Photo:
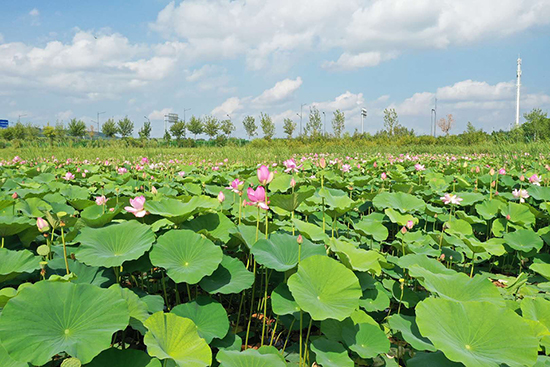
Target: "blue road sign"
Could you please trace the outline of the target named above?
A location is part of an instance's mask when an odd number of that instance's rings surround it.
[[[7,120],[0,120],[0,128],[8,128],[9,124],[9,121]]]

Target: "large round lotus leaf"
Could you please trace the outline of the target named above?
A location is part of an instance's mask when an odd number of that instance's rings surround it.
[[[271,353],[262,353],[261,351],[253,349],[247,349],[241,352],[237,351],[221,350],[216,357],[220,363],[219,367],[286,367],[287,364],[281,358],[279,355]]]
[[[146,330],[143,325],[143,323],[150,315],[147,304],[136,294],[127,288],[121,288],[119,284],[115,284],[108,288],[113,289],[119,292],[120,296],[127,302],[130,318],[129,325],[134,329],[139,331],[143,334],[145,334]]]
[[[157,358],[152,358],[144,351],[133,349],[122,350],[114,348],[111,348],[104,351],[95,358],[90,363],[85,366],[88,367],[141,367],[161,367],[161,363]]]
[[[113,212],[106,207],[105,208],[101,205],[91,205],[84,209],[80,214],[81,218],[85,222],[87,226],[95,228],[103,227],[104,226],[111,222],[111,221],[120,211],[120,207],[113,208]]]
[[[331,250],[337,255],[341,262],[349,268],[353,270],[364,272],[370,272],[379,275],[381,274],[381,266],[380,261],[384,260],[383,256],[377,252],[372,250],[364,250],[349,242],[333,238],[329,241]]]
[[[403,213],[411,213],[416,211],[423,212],[427,204],[421,199],[414,196],[410,194],[399,192],[382,192],[374,197],[373,202],[374,206],[383,209],[388,208],[392,208],[398,210]]]
[[[421,335],[416,322],[415,317],[397,314],[395,314],[388,318],[389,325],[392,330],[395,330],[400,332],[404,340],[410,344],[414,349],[419,350],[436,351],[436,349],[429,340]]]
[[[198,335],[196,326],[192,320],[181,317],[175,314],[166,314],[162,311],[154,314],[145,321],[145,325],[148,330],[144,338],[144,342],[147,346],[147,350],[149,355],[163,359],[173,359],[179,367],[197,367],[210,366],[212,359],[212,352],[205,340]]]
[[[101,287],[114,283],[114,272],[110,269],[89,266],[72,259],[68,257],[67,261],[69,265],[69,270],[77,276],[71,282],[79,284],[83,283],[95,285]],[[61,276],[66,275],[65,260],[61,257],[55,257],[54,259],[49,261],[47,265],[47,271],[46,275],[47,279],[51,275],[55,274]]]
[[[529,209],[526,205],[515,203],[509,202],[507,206],[501,207],[501,212],[504,217],[510,216],[510,221],[515,224],[524,225],[522,226],[528,225],[532,225],[535,221],[535,216]]]
[[[494,218],[498,213],[499,209],[505,205],[499,200],[495,199],[491,199],[475,205],[476,211],[486,220]]]
[[[373,358],[382,353],[387,353],[390,348],[390,343],[384,332],[380,328],[377,324],[367,323],[360,323],[352,329],[348,328],[343,328],[343,334],[344,340],[350,349],[363,358]]]
[[[442,299],[428,298],[416,306],[416,321],[422,335],[429,338],[435,347],[440,350],[452,361],[464,363],[467,367],[497,367],[503,364],[514,366],[532,366],[537,361],[538,340],[535,336],[529,323],[508,308],[499,306],[489,302],[458,302]]]
[[[350,358],[346,349],[341,344],[322,337],[312,341],[310,348],[315,353],[317,365],[318,364],[324,367],[353,367],[355,362]]]
[[[57,282],[41,281],[20,291],[18,295],[9,301],[0,316],[0,340],[8,352],[14,359],[38,365],[42,365],[49,361],[52,356],[64,352],[87,363],[103,350],[111,345],[112,334],[128,325],[129,315],[127,304],[116,290],[99,288],[89,284],[75,284],[68,282]]]
[[[504,234],[504,239],[506,244],[515,250],[524,252],[528,252],[534,249],[539,250],[543,247],[543,241],[537,233],[532,230],[528,229],[520,229],[516,231]]]
[[[237,227],[227,216],[220,212],[219,212],[217,213],[210,213],[199,216],[183,224],[184,228],[200,234],[203,234],[211,239],[220,241],[224,243],[228,242],[230,238],[230,231]]]
[[[282,272],[292,269],[297,265],[299,254],[302,260],[314,255],[322,255],[326,254],[326,248],[322,245],[317,245],[304,238],[300,252],[297,240],[297,236],[293,236],[289,234],[279,233],[271,235],[270,239],[262,239],[255,243],[251,251],[258,263],[267,267],[267,268]]]
[[[350,315],[359,305],[359,299],[362,294],[361,288],[358,279],[353,272],[337,261],[331,258],[324,256],[315,255],[304,260],[299,264],[297,273],[293,274],[288,280],[288,286],[294,298],[300,307],[305,311],[309,313],[314,320],[324,320],[328,318],[336,319],[341,321]]]
[[[96,266],[111,267],[120,266],[126,261],[137,259],[150,249],[155,240],[155,236],[148,225],[142,224],[136,221],[129,221],[118,224],[113,224],[106,227],[96,229],[87,227],[83,228],[75,240],[81,244],[76,254],[77,259],[86,264],[92,266]]]
[[[360,221],[356,222],[353,224],[356,231],[363,235],[368,235],[373,237],[377,241],[383,241],[387,239],[388,235],[388,229],[382,224],[383,216],[382,214],[381,218],[377,215],[375,216],[374,214],[381,214],[379,213],[374,213],[365,217]]]
[[[533,263],[529,268],[534,271],[541,275],[545,278],[549,280],[550,280],[550,264],[544,263]]]
[[[176,306],[170,311],[179,316],[191,319],[197,327],[199,335],[206,340],[207,343],[211,343],[212,339],[217,338],[221,339],[225,337],[229,329],[229,322],[227,313],[223,306],[209,297],[199,296],[198,298],[190,302]]]
[[[298,219],[294,219],[293,222],[297,233],[301,233],[305,237],[311,240],[316,242],[323,241],[329,237],[323,232],[322,228],[314,224],[307,222],[302,221]]]
[[[5,237],[11,236],[15,234],[19,233],[33,226],[33,222],[28,218],[24,216],[14,216],[0,215],[0,238]]]
[[[200,283],[201,288],[211,294],[218,293],[224,294],[239,293],[243,290],[251,287],[254,281],[254,276],[252,272],[248,271],[240,260],[224,255],[222,260],[219,266],[213,274],[202,279]]]
[[[281,316],[299,313],[300,308],[294,299],[288,288],[288,286],[284,283],[280,283],[273,291],[271,295],[271,302],[272,308],[274,313]]]
[[[206,238],[189,230],[172,230],[163,235],[158,238],[149,255],[152,264],[166,269],[168,276],[173,280],[178,283],[184,282],[190,284],[196,284],[204,277],[210,275],[215,271],[222,260],[223,253],[220,247],[216,245]]]
[[[462,363],[453,362],[446,358],[442,352],[438,351],[439,352],[431,353],[419,352],[415,354],[415,356],[407,361],[407,367],[465,367]]]
[[[374,288],[370,288],[363,290],[363,294],[361,298],[359,303],[361,308],[365,309],[368,312],[379,311],[384,310],[389,307],[390,303],[390,299],[386,291],[381,283],[377,281]]]
[[[144,208],[152,214],[160,215],[177,224],[182,223],[194,214],[201,211],[201,209],[215,209],[219,207],[219,203],[217,199],[197,194],[197,196],[193,196],[189,201],[184,203],[180,200],[168,198],[163,198],[157,201],[146,201]]]
[[[550,346],[550,301],[547,300],[541,297],[536,298],[524,298],[521,303],[521,309],[523,317],[529,320],[533,320],[538,323],[542,326],[541,331],[543,334],[541,341],[541,345],[544,345],[547,351]]]
[[[15,251],[4,248],[0,248],[0,282],[16,277],[19,273],[31,273],[40,268],[40,264],[41,258],[37,256],[33,255],[33,253],[27,250]]]
[[[0,345],[0,366],[5,367],[28,367],[27,363],[17,361],[10,357],[7,352],[1,344]]]

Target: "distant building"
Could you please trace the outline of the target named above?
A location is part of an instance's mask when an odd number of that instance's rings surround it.
[[[0,129],[3,129],[8,128],[9,125],[9,121],[7,120],[0,119]]]

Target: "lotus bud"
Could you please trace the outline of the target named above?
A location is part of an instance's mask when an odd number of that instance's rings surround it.
[[[301,234],[299,235],[298,235],[297,239],[297,243],[300,244],[304,243],[303,242],[303,238]]]
[[[508,221],[511,220],[511,216],[508,214],[506,217],[506,218]]]
[[[478,166],[476,166],[475,172],[478,173],[480,173],[480,167]]]
[[[496,182],[494,181],[491,182],[491,187],[495,187],[496,186]]]
[[[38,217],[37,220],[37,227],[39,231],[43,233],[49,231],[49,225],[47,221],[40,217]]]
[[[294,178],[295,177],[292,177],[290,183],[291,188],[294,188],[296,186],[296,182]]]
[[[324,157],[320,159],[319,162],[319,166],[324,169],[325,167],[326,169],[326,161]]]
[[[151,190],[152,194],[156,195],[158,192],[156,188],[157,187],[152,186]]]
[[[523,181],[521,182],[525,181],[525,176],[523,175],[521,175],[519,179],[521,180],[519,181]]]
[[[381,179],[384,180],[388,179],[387,178],[387,175],[384,171],[381,175]]]
[[[492,177],[495,173],[495,172],[494,168],[491,168],[490,172],[489,172]]]
[[[12,195],[12,197],[14,200],[18,198],[18,195],[15,191]]]
[[[401,233],[404,234],[407,232],[407,229],[404,225],[401,230]]]
[[[445,254],[441,254],[440,257],[440,261],[443,261],[441,262],[445,261]],[[452,260],[452,255],[451,258]]]
[[[413,228],[414,224],[414,222],[412,220],[408,220],[406,226],[408,230],[409,228],[409,230]]]
[[[218,200],[220,204],[224,202],[225,198],[225,196],[222,191],[220,191],[217,197]]]

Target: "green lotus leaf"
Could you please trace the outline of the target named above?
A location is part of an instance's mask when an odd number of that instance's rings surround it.
[[[200,283],[201,288],[210,294],[219,293],[224,294],[239,293],[242,291],[251,287],[254,281],[254,276],[252,272],[248,271],[240,260],[224,255],[220,264],[213,274],[202,279]]]
[[[92,267],[79,262],[68,257],[69,271],[77,276],[71,282],[79,284],[92,284],[100,287],[114,283],[114,274],[111,269],[108,269],[100,267]],[[47,263],[47,276],[54,274],[62,276],[66,274],[65,260],[61,257],[56,257]]]
[[[57,282],[41,281],[22,290],[6,304],[0,316],[0,339],[4,347],[13,358],[19,361],[40,365],[47,363],[54,355],[65,352],[71,356],[79,359],[84,363],[88,363],[103,350],[109,348],[113,333],[126,327],[129,321],[129,313],[126,302],[121,298],[118,291],[111,289],[102,289],[92,285],[66,282]]]
[[[79,359],[75,358],[67,358],[65,359],[64,359],[60,366],[61,367],[81,367],[82,365],[81,361]]]
[[[176,306],[171,311],[171,313],[190,319],[196,324],[199,336],[205,339],[207,343],[211,343],[214,338],[223,339],[229,331],[229,322],[226,310],[224,308],[221,304],[208,297],[200,296],[198,298],[190,302]]]
[[[0,289],[0,309],[4,307],[5,305],[9,300],[17,295],[17,290],[14,288],[10,287],[7,287]]]
[[[104,208],[100,205],[92,205],[85,208],[80,214],[82,219],[88,227],[99,228],[104,226],[111,222],[111,221],[116,215],[120,213],[121,207],[117,206],[111,211],[108,207]]]
[[[414,225],[418,223],[418,218],[415,218],[413,215],[409,214],[401,214],[399,211],[392,208],[385,208],[384,212],[388,218],[389,218],[392,223],[396,223],[400,226],[405,226],[409,221],[413,221]]]
[[[502,201],[495,199],[491,199],[475,205],[476,211],[484,218],[482,219],[488,220],[492,219],[498,215],[498,212],[506,205]]]
[[[429,340],[421,335],[416,322],[415,317],[403,315],[395,314],[388,318],[388,322],[391,329],[395,330],[400,332],[404,340],[411,345],[414,349],[418,350],[435,351],[437,350]]]
[[[360,285],[358,280],[354,273],[336,260],[325,256],[315,255],[301,261],[298,267],[298,271],[289,278],[287,283],[292,295],[300,307],[305,311],[309,313],[314,320],[324,320],[328,318],[333,318],[338,320],[342,320],[349,316],[359,305],[359,299],[362,294]]]
[[[40,268],[41,257],[33,255],[33,253],[27,250],[23,250],[17,251],[4,248],[0,248],[0,283],[7,280],[15,278],[18,275],[22,273],[31,273]]]
[[[313,241],[317,242],[321,241],[325,241],[328,237],[323,231],[320,227],[314,224],[302,221],[298,219],[294,219],[293,222],[295,226],[297,232],[301,233],[305,237]]]
[[[317,365],[318,364],[324,367],[353,367],[355,362],[350,358],[346,349],[340,344],[329,340],[323,337],[313,340],[310,346],[311,350],[315,353]]]
[[[145,334],[146,330],[143,325],[143,323],[150,315],[147,304],[136,294],[129,289],[120,287],[117,283],[108,288],[118,291],[120,295],[127,303],[129,313],[130,317],[129,325],[134,329],[139,331],[143,334]]]
[[[416,308],[416,321],[422,335],[430,339],[436,348],[444,353],[446,357],[452,361],[463,363],[467,366],[486,367],[497,367],[503,364],[519,366],[532,366],[537,361],[538,340],[533,334],[531,325],[510,309],[488,302],[457,302],[443,299],[429,298],[420,303]]]
[[[390,305],[390,299],[383,286],[381,282],[376,282],[375,287],[371,289],[364,289],[363,294],[360,299],[359,303],[360,307],[366,310],[367,312],[380,311],[387,309]]]
[[[548,280],[550,280],[550,264],[544,263],[533,263],[529,268],[534,271],[541,275]]]
[[[390,348],[390,343],[384,332],[380,328],[379,326],[371,323],[359,323],[352,329],[347,328],[343,330],[343,334],[344,340],[350,349],[363,358],[373,358],[382,353],[387,353]]]
[[[166,269],[168,276],[177,283],[182,283],[195,284],[205,277],[211,275],[218,267],[222,259],[223,253],[220,247],[216,245],[208,239],[190,230],[171,230],[158,238],[149,255],[152,264]]]
[[[381,213],[374,213],[365,217],[360,221],[353,223],[354,227],[357,231],[363,235],[367,236],[371,236],[377,241],[383,241],[387,239],[388,235],[388,229],[382,224],[383,216],[378,215]]]
[[[282,194],[278,193],[270,196],[269,198],[270,202],[270,207],[278,207],[286,211],[290,212],[295,211],[302,202],[308,198],[312,196],[315,190],[313,187],[302,187],[293,194]]]
[[[272,308],[274,313],[281,316],[284,315],[289,315],[293,314],[299,316],[300,308],[294,299],[288,288],[287,284],[281,282],[273,291],[271,295],[271,302]]]
[[[434,353],[430,353],[420,352],[415,354],[415,356],[407,361],[407,367],[464,367],[463,363],[458,363],[448,360],[442,352],[439,351]]]
[[[225,243],[229,241],[230,237],[230,231],[236,227],[234,223],[222,213],[218,212],[219,213],[210,213],[199,216],[188,222],[184,223],[183,228],[192,230],[194,232],[203,234],[212,239],[220,241]]]
[[[222,339],[214,339],[211,344],[211,346],[220,350],[231,350],[240,351],[243,343],[242,338],[231,331],[229,331],[226,336]]]
[[[535,223],[535,215],[528,209],[530,208],[525,205],[509,202],[507,206],[500,207],[501,212],[504,217],[510,216],[510,222],[524,226],[530,226]]]
[[[384,260],[383,256],[377,252],[372,250],[365,250],[357,247],[353,244],[342,240],[333,238],[329,242],[331,250],[337,255],[341,262],[349,268],[353,270],[364,272],[369,272],[380,276],[382,270],[380,262]]]
[[[524,252],[528,252],[534,249],[538,251],[541,250],[544,244],[543,241],[537,233],[530,229],[520,229],[515,231],[504,234],[504,239],[506,244],[515,250]]]
[[[29,217],[35,218],[44,216],[44,213],[52,211],[52,206],[48,203],[40,198],[34,197],[30,197],[20,201],[16,205],[16,210],[21,210],[23,214]]]
[[[544,346],[547,351],[550,346],[550,301],[540,297],[536,298],[524,298],[521,302],[521,309],[523,317],[529,320],[533,320],[541,324],[544,330],[541,342],[541,345],[545,345]]]
[[[402,289],[401,286],[403,284],[398,281],[391,279],[383,279],[382,282],[384,288],[388,290],[395,301],[401,303],[407,308],[413,308],[421,300],[420,296],[422,295],[420,292],[416,292],[409,287],[404,284]]]
[[[11,216],[5,215],[0,215],[0,238],[3,238],[17,234],[25,230],[34,226],[36,224],[31,220],[24,216]]]
[[[282,272],[292,269],[298,264],[298,260],[299,254],[302,260],[314,255],[326,255],[325,246],[312,243],[312,242],[304,238],[300,252],[297,240],[297,236],[293,236],[289,234],[281,233],[274,233],[267,239],[262,239],[255,243],[251,251],[258,263],[272,269]]]
[[[460,202],[460,206],[464,207],[466,206],[470,206],[476,203],[480,202],[484,200],[486,196],[484,194],[477,192],[457,192],[456,195],[461,198],[464,199]],[[457,176],[457,178],[461,178],[463,177]]]
[[[193,196],[189,201],[184,203],[180,200],[168,198],[163,198],[157,201],[146,201],[144,208],[152,214],[160,215],[168,219],[175,223],[179,224],[189,219],[192,215],[205,209],[215,209],[219,207],[219,202],[214,198],[206,196]]]
[[[122,350],[114,348],[111,348],[104,351],[92,360],[86,367],[139,367],[161,367],[161,363],[158,359],[150,357],[146,352],[134,349],[128,349]]]
[[[228,350],[222,350],[218,353],[216,358],[220,363],[219,367],[286,367],[287,365],[280,355],[273,353],[266,353],[265,351],[252,349],[247,349],[241,352]]]
[[[248,249],[252,248],[256,241],[256,226],[249,226],[241,224],[229,230],[229,233],[233,236],[237,238],[244,244],[245,244]]]
[[[445,231],[449,234],[454,235],[458,235],[458,236],[462,235],[466,236],[471,235],[473,234],[473,230],[471,225],[466,221],[461,219],[455,219],[445,223],[446,229]]]
[[[537,363],[532,367],[550,367],[550,357],[546,356],[539,355],[537,359]]]
[[[292,177],[292,175],[286,174],[282,174],[282,173],[276,175],[269,185],[269,191],[274,192],[284,192],[290,189],[291,188],[290,184]]]
[[[333,319],[327,319],[321,322],[321,332],[330,340],[347,344],[345,340],[344,335],[348,337],[348,341],[353,344],[355,339],[353,337],[357,330],[356,325],[366,323],[374,325],[378,327],[378,324],[372,317],[362,310],[355,310],[349,317],[341,321]]]
[[[0,366],[5,367],[29,367],[28,363],[21,362],[17,361],[10,357],[4,347],[0,344]]]
[[[93,266],[113,267],[122,265],[125,261],[136,260],[149,250],[155,240],[155,236],[148,225],[142,224],[136,221],[129,221],[118,224],[114,224],[100,228],[91,228],[87,227],[83,228],[75,240],[81,244],[75,255],[78,260],[88,265]]]
[[[383,209],[390,208],[398,210],[403,214],[407,213],[418,212],[424,212],[426,207],[426,203],[421,199],[417,197],[410,194],[399,192],[382,192],[374,197],[373,201],[373,205],[378,208]]]
[[[149,355],[156,357],[162,360],[167,359],[172,359],[179,367],[199,367],[210,366],[212,361],[212,352],[205,340],[199,337],[196,326],[192,320],[171,313],[167,314],[161,311],[152,315],[145,321],[144,325],[148,330],[144,338],[144,343],[146,344]]]

